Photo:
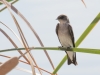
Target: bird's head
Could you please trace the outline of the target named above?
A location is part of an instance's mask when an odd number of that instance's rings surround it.
[[[65,15],[59,15],[56,20],[58,20],[60,22],[68,22],[69,24],[69,20],[67,16]]]

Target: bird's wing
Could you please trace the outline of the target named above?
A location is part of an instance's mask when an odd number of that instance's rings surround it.
[[[73,47],[75,47],[75,45],[74,40],[75,42],[73,30],[71,26],[72,25],[68,25],[69,36],[70,34],[72,42],[73,43]]]
[[[59,23],[56,25],[56,31],[57,37],[58,35]]]
[[[56,25],[56,33],[58,37],[60,43],[61,43],[58,35],[59,23]]]

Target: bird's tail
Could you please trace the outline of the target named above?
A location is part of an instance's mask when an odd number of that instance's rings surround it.
[[[76,52],[68,51],[64,51],[67,53],[68,59],[68,65],[72,64],[73,63],[75,65],[77,65],[76,56]]]

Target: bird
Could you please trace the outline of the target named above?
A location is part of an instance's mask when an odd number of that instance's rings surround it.
[[[73,30],[71,24],[70,26],[70,22],[67,16],[63,14],[62,14],[58,16],[56,20],[60,21],[59,22],[56,26],[56,33],[58,37],[59,41],[60,42],[62,47],[69,49],[64,51],[66,52],[68,59],[68,63],[67,61],[68,65],[72,64],[77,65],[76,56],[76,52],[74,52],[70,49],[72,48],[76,47],[75,46],[74,40],[75,42]]]

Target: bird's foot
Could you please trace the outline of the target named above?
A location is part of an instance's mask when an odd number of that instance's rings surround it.
[[[71,46],[69,47],[58,46],[59,49],[61,50],[68,51],[73,49],[71,49],[72,47]]]
[[[73,47],[70,46],[71,47],[67,47],[65,50],[65,52],[71,50],[69,51],[73,50],[71,48]]]
[[[67,49],[71,49],[71,45],[70,47],[67,47]]]
[[[58,48],[62,48],[64,46],[58,46]]]
[[[66,50],[62,47],[64,46],[59,46],[57,47],[61,50]]]

